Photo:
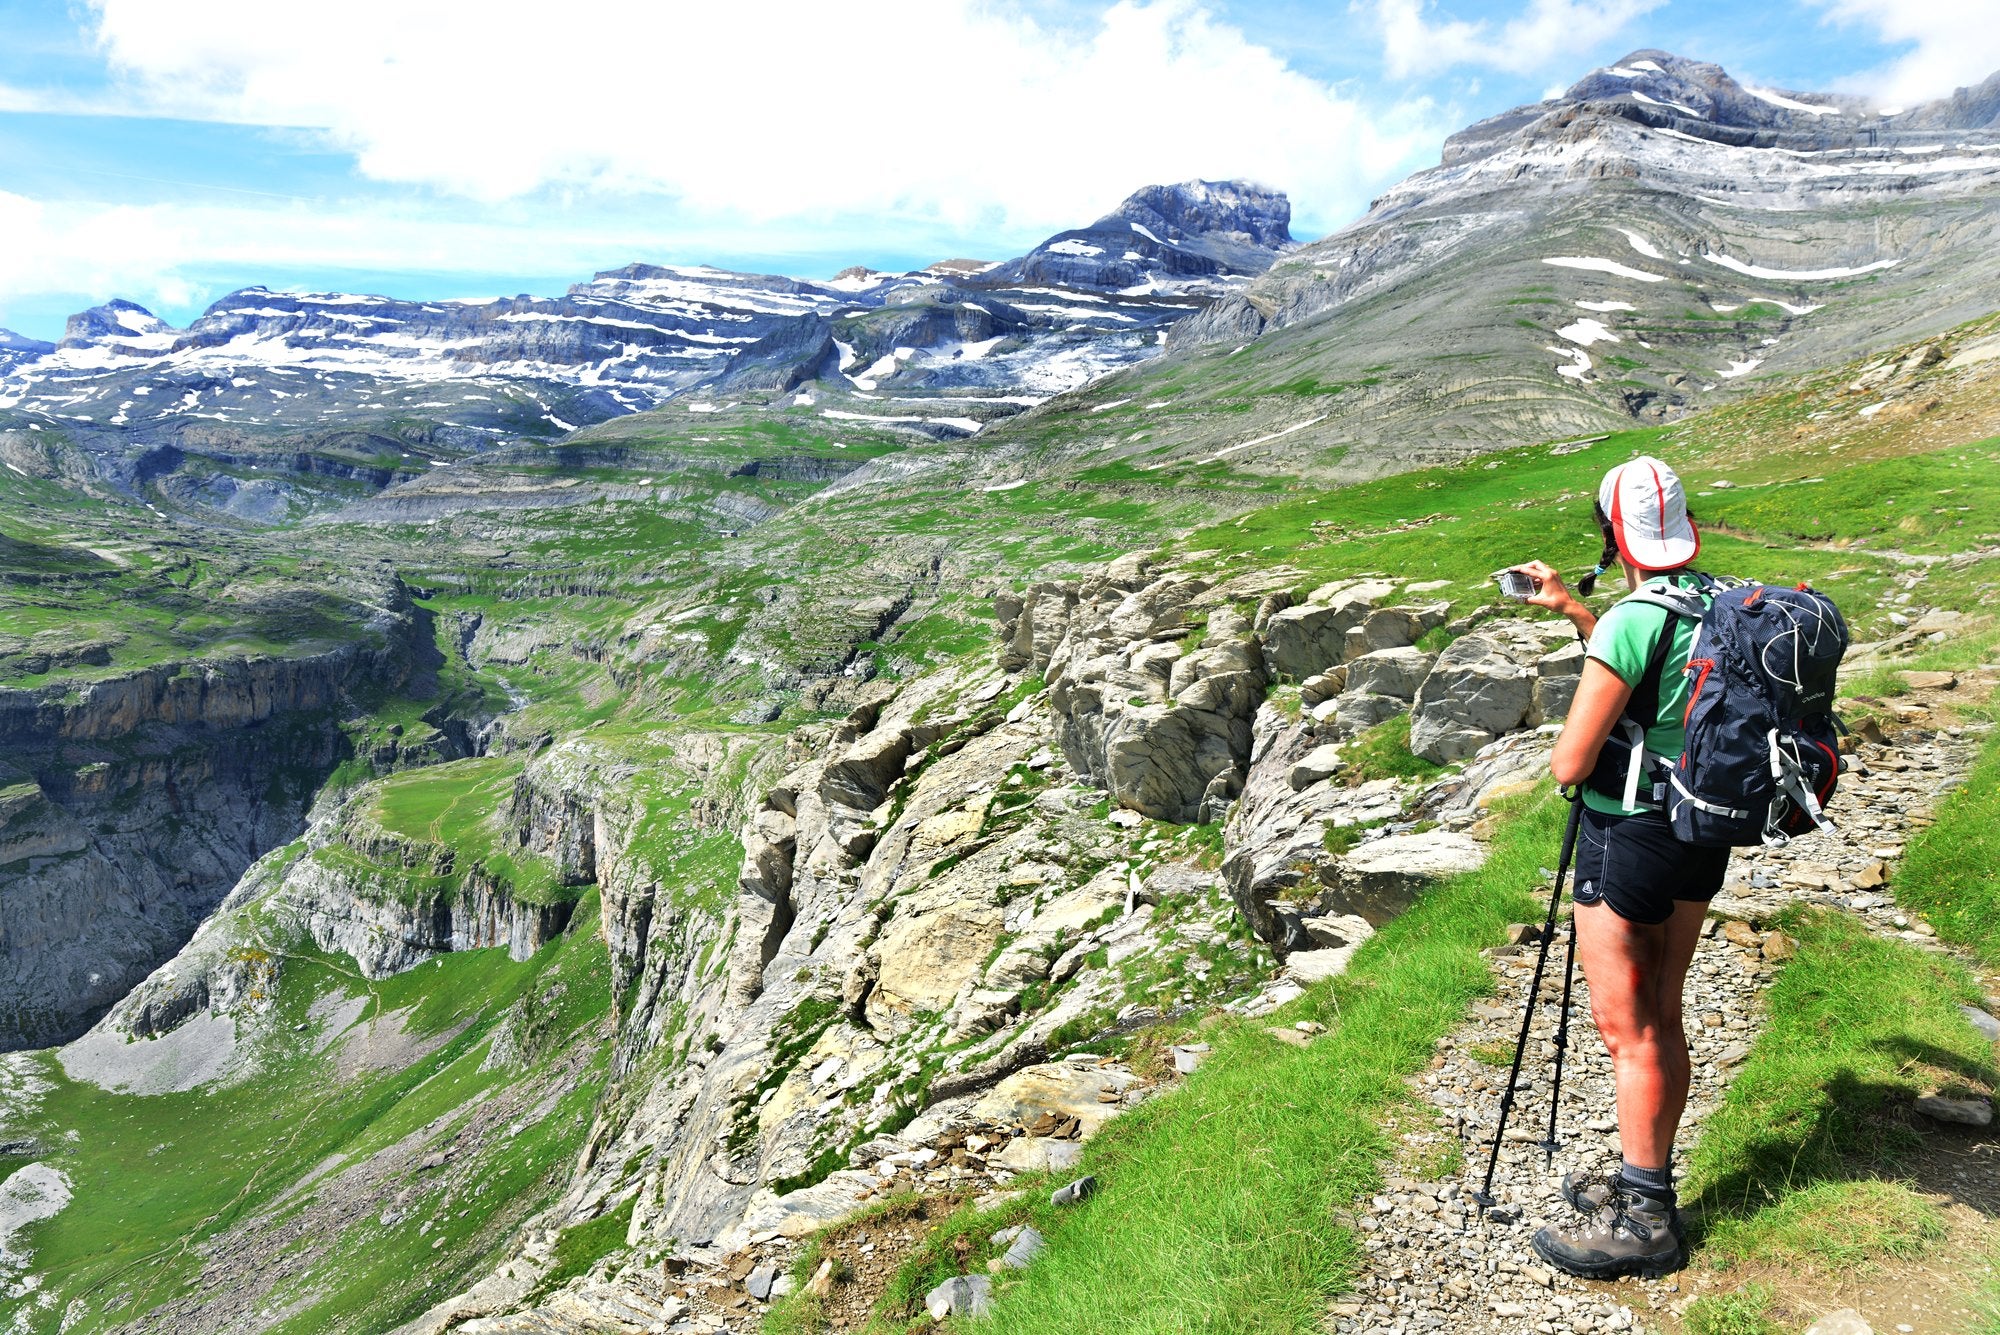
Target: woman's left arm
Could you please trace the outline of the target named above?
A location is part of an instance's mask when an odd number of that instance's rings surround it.
[[[1551,754],[1551,772],[1559,785],[1567,786],[1582,783],[1594,771],[1599,753],[1630,698],[1633,689],[1608,666],[1595,658],[1587,658],[1568,714]]]

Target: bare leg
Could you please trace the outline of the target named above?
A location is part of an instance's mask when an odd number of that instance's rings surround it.
[[[1670,1036],[1662,1005],[1669,946],[1669,926],[1632,923],[1602,903],[1577,906],[1574,912],[1579,958],[1590,988],[1592,1015],[1613,1062],[1617,1094],[1617,1110],[1623,1156],[1637,1168],[1665,1169],[1686,1091],[1686,1049],[1678,1022]],[[1678,998],[1679,978],[1671,988]]]
[[[1665,925],[1665,956],[1657,979],[1656,1010],[1660,1031],[1660,1049],[1667,1081],[1662,1112],[1661,1133],[1665,1149],[1670,1153],[1688,1098],[1691,1081],[1691,1067],[1688,1043],[1683,1020],[1683,999],[1686,977],[1698,944],[1707,904],[1695,901],[1676,901],[1673,914]]]

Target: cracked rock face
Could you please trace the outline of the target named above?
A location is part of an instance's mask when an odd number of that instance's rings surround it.
[[[1459,638],[1444,650],[1415,695],[1411,733],[1411,751],[1436,764],[1464,760],[1505,733],[1526,726],[1537,704],[1537,689],[1547,659],[1552,680],[1566,675],[1561,668],[1578,659],[1568,648],[1549,649],[1551,644],[1574,639],[1567,625],[1527,621],[1491,622]],[[1540,697],[1548,707],[1566,709],[1568,704],[1550,688]]]
[[[411,669],[399,622],[388,619],[386,643],[372,649],[352,644],[317,656],[232,661],[180,672],[175,664],[93,684],[65,699],[62,690],[0,690],[0,811],[0,1051],[73,1039],[183,945],[260,856],[295,837],[305,824],[307,790],[294,791],[279,775],[328,773],[345,753],[332,713],[346,688],[401,680]]]
[[[1009,646],[1051,644],[1046,658],[1034,659],[1050,682],[1051,702],[1062,722],[1060,737],[1064,753],[1077,771],[1103,784],[1115,803],[1155,819],[1184,822],[1215,819],[1238,791],[1250,741],[1249,723],[1267,682],[1258,641],[1239,612],[1219,607],[1206,610],[1199,648],[1184,648],[1198,627],[1192,604],[1211,587],[1204,581],[1173,575],[1149,581],[1139,568],[1113,573],[1070,590],[1046,590],[1002,629]],[[1059,627],[1042,625],[1042,617],[1060,617]]]

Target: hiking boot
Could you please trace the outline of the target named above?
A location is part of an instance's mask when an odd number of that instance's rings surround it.
[[[1561,1186],[1561,1196],[1577,1212],[1586,1216],[1595,1214],[1605,1205],[1620,1180],[1620,1171],[1615,1168],[1601,1178],[1577,1169],[1564,1175]]]
[[[1561,1184],[1561,1196],[1577,1212],[1587,1216],[1596,1214],[1607,1202],[1622,1180],[1620,1169],[1615,1168],[1599,1178],[1578,1169],[1565,1174]],[[1676,1208],[1672,1214],[1671,1226],[1675,1237],[1685,1245],[1686,1238],[1684,1224]]]
[[[1622,1179],[1610,1184],[1583,1186],[1582,1191],[1604,1190],[1604,1202],[1584,1220],[1565,1228],[1547,1224],[1531,1239],[1535,1251],[1550,1264],[1570,1274],[1589,1279],[1608,1279],[1635,1272],[1649,1279],[1679,1270],[1685,1261],[1676,1209],[1671,1200],[1655,1199],[1633,1191]]]

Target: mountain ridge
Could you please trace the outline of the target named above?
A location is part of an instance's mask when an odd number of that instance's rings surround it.
[[[310,421],[353,415],[381,399],[468,436],[504,436],[524,423],[471,409],[440,417],[422,391],[437,384],[476,381],[518,385],[544,435],[654,406],[697,389],[762,379],[786,389],[806,379],[840,379],[854,364],[822,356],[837,322],[865,366],[896,363],[870,381],[891,378],[913,361],[933,363],[930,376],[980,396],[994,385],[1057,393],[1102,370],[1150,355],[1147,336],[1236,279],[1262,271],[1288,240],[1289,205],[1281,195],[1232,183],[1198,182],[1142,190],[1119,207],[1159,221],[1168,239],[1140,237],[1117,255],[1056,253],[1054,266],[1036,260],[1068,232],[1014,262],[887,273],[854,267],[823,281],[640,261],[600,272],[558,297],[428,301],[368,295],[244,288],[221,297],[182,330],[121,297],[73,315],[53,349],[26,339],[0,346],[0,408],[145,431],[150,424],[197,416],[261,427],[298,422],[300,401],[317,404]],[[976,328],[925,327],[872,314],[915,302],[973,311]],[[1079,341],[1104,345],[1104,356],[1063,370],[1063,357]],[[801,320],[829,331],[797,366]],[[290,386],[253,383],[258,374],[290,377]]]

